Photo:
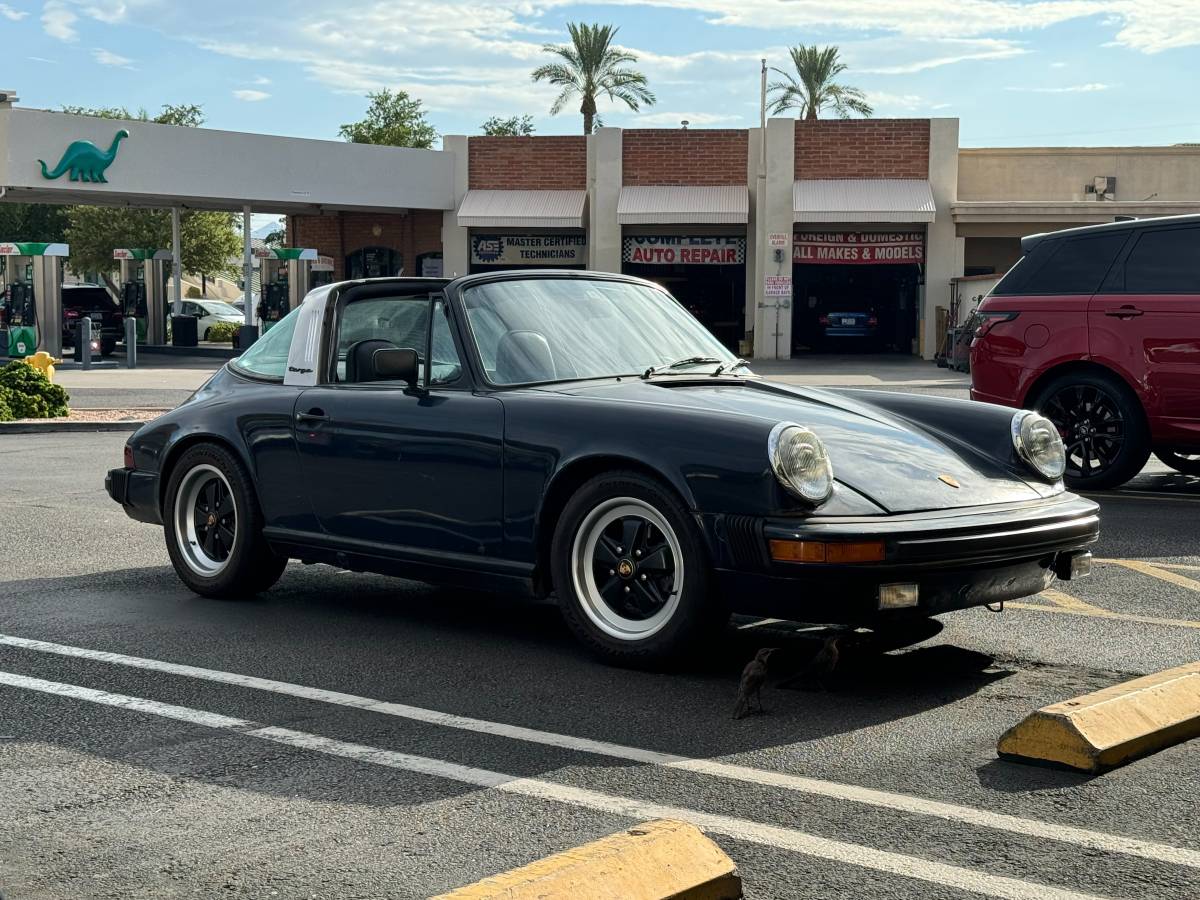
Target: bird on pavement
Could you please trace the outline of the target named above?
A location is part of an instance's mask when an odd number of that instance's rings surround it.
[[[755,657],[744,667],[733,712],[733,718],[740,719],[751,711],[751,698],[756,699],[758,711],[764,712],[761,701],[761,689],[766,680],[768,672],[768,660],[777,648],[762,648],[757,653]]]
[[[780,683],[781,688],[800,681],[810,684],[814,683],[823,689],[827,688],[825,679],[832,674],[839,664],[844,634],[834,634],[825,639],[820,649],[800,672]]]

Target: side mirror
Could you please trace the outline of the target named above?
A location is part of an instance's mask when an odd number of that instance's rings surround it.
[[[373,380],[402,380],[408,383],[410,387],[415,388],[419,380],[420,360],[417,351],[409,348],[379,348],[371,355]]]

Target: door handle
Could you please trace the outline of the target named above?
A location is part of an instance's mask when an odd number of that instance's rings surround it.
[[[305,423],[329,421],[329,418],[321,408],[314,408],[304,412],[300,412],[296,414],[296,419],[297,423]]]
[[[1145,312],[1133,306],[1126,305],[1116,309],[1106,311],[1105,315],[1110,317],[1123,318],[1121,319],[1142,316]]]

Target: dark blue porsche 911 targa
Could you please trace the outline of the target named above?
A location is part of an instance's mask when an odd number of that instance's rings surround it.
[[[1085,575],[1099,530],[1096,504],[1063,491],[1063,444],[1054,425],[1035,413],[928,396],[799,388],[757,378],[658,285],[625,276],[546,271],[501,273],[446,280],[388,278],[322,286],[183,404],[130,436],[123,465],[107,474],[107,491],[134,519],[162,525],[173,566],[186,586],[205,596],[249,596],[273,586],[290,558],[468,587],[524,590],[555,597],[576,636],[611,660],[663,661],[725,624],[731,611],[882,629],[945,612],[1035,594],[1055,580]]]

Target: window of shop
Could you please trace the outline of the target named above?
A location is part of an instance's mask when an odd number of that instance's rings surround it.
[[[546,267],[564,269],[585,269],[587,259],[587,237],[581,232],[484,233],[472,234],[470,240],[472,273]]]
[[[346,268],[347,278],[354,279],[396,276],[403,273],[403,255],[392,248],[378,246],[361,248],[348,254],[346,258]]]
[[[623,241],[622,272],[655,281],[668,290],[728,348],[735,351],[744,335],[746,271],[745,265],[746,237],[735,235],[659,235],[626,235]]]
[[[793,352],[820,351],[894,351],[912,354],[917,328],[919,293],[923,279],[925,231],[915,230],[809,232],[801,230],[794,235],[793,272]]]

